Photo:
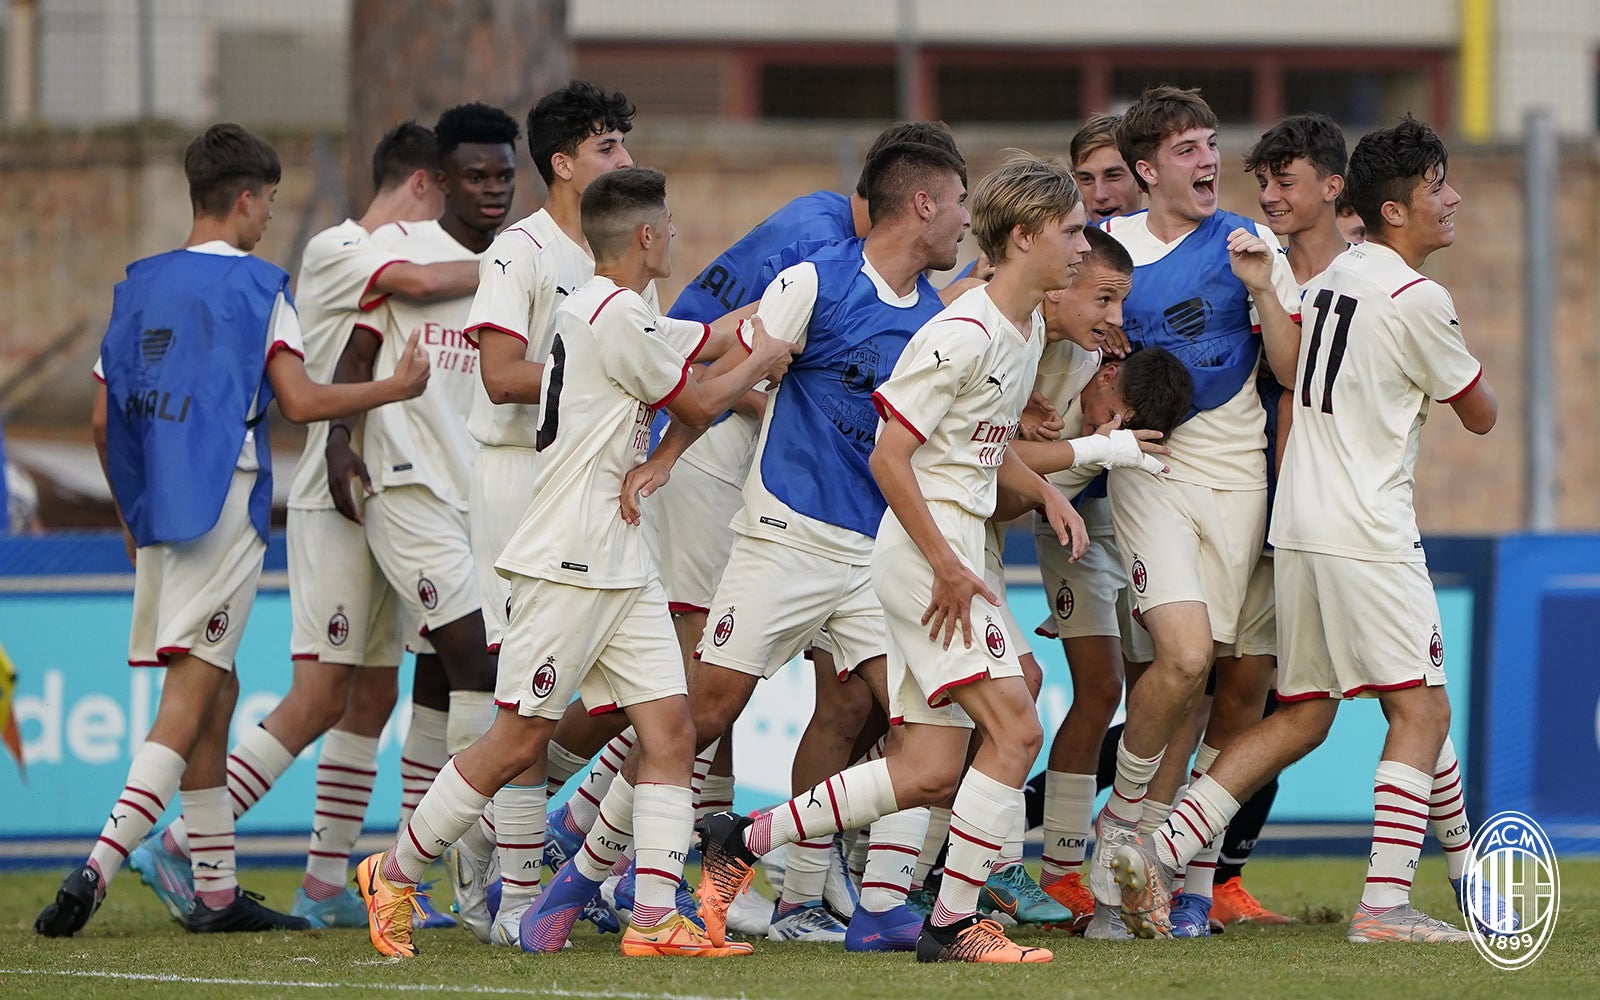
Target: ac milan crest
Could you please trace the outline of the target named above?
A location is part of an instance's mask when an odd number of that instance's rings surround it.
[[[1071,617],[1075,603],[1074,596],[1069,586],[1064,584],[1059,588],[1055,601],[1055,609],[1057,617],[1064,620]]]
[[[1433,631],[1429,646],[1429,653],[1432,664],[1436,667],[1442,667],[1444,660],[1444,647],[1440,630],[1436,626]]]
[[[226,610],[219,610],[208,621],[205,634],[206,640],[211,643],[219,642],[227,633],[230,620]]]
[[[537,667],[533,675],[531,688],[536,697],[543,698],[549,696],[556,686],[557,673],[554,664],[554,657],[551,657]]]
[[[987,625],[985,629],[985,645],[990,654],[997,659],[1003,657],[1006,651],[1006,641],[1004,632],[997,624],[991,621]]]
[[[337,647],[342,645],[348,640],[350,625],[347,616],[341,611],[336,611],[329,619],[327,627],[327,634],[330,644]]]
[[[436,588],[428,578],[420,577],[417,586],[418,596],[424,607],[430,610],[435,609],[438,603],[438,593]]]
[[[1131,581],[1136,591],[1141,594],[1145,593],[1148,580],[1146,568],[1142,560],[1136,557],[1132,565],[1131,574]]]
[[[731,636],[734,626],[734,615],[731,609],[719,619],[713,634],[713,642],[715,646],[720,647],[724,645]]]

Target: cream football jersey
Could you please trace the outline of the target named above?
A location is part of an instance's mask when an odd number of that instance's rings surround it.
[[[686,384],[690,361],[705,343],[704,326],[667,324],[643,297],[598,275],[565,299],[556,316],[556,330],[546,364],[536,445],[541,458],[531,503],[495,566],[503,576],[518,575],[600,590],[639,587],[658,571],[641,527],[625,523],[618,512],[623,477],[646,457],[653,411],[666,405]],[[693,340],[673,341],[673,331],[697,331]]]
[[[998,467],[1019,426],[1020,416],[1033,387],[1044,342],[1044,321],[1036,311],[1025,334],[1002,315],[983,286],[969,290],[919,330],[904,350],[889,379],[873,395],[881,420],[900,422],[922,442],[911,461],[925,499],[955,503],[978,518],[987,519],[995,509]]]
[[[1378,561],[1422,561],[1424,557],[1413,504],[1414,470],[1430,400],[1454,401],[1477,384],[1483,368],[1467,349],[1451,297],[1443,287],[1411,269],[1393,249],[1371,242],[1350,248],[1306,287],[1296,384],[1290,387],[1295,416],[1286,447],[1269,539],[1277,547]]]
[[[392,376],[412,332],[420,332],[420,347],[426,352],[432,369],[428,387],[420,397],[373,409],[365,417],[365,461],[375,489],[405,485],[422,485],[457,510],[465,510],[477,447],[466,427],[473,399],[482,394],[477,349],[462,333],[472,301],[471,295],[426,303],[393,296],[370,314],[381,340],[373,371],[374,379]],[[417,264],[479,259],[477,255],[460,244],[435,221],[416,223],[397,223],[377,229],[372,238],[375,246]]]

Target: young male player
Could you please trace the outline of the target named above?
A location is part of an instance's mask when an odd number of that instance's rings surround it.
[[[877,530],[870,568],[889,632],[891,716],[904,723],[885,758],[854,766],[753,821],[724,812],[704,821],[701,897],[708,936],[721,940],[726,906],[752,875],[751,862],[778,846],[868,824],[889,813],[954,796],[951,850],[937,904],[918,937],[918,959],[996,962],[1047,962],[1049,951],[1013,945],[994,922],[977,918],[977,897],[1020,801],[1020,787],[1043,739],[1014,647],[982,576],[985,520],[993,511],[999,485],[1042,506],[1058,529],[1058,540],[1082,554],[1081,523],[1060,493],[1006,452],[1033,384],[1045,332],[1035,310],[1047,290],[1066,286],[1085,249],[1080,196],[1066,168],[1019,153],[978,184],[973,200],[973,231],[997,271],[988,284],[964,294],[913,337],[875,398],[882,420],[869,466],[889,508]],[[974,723],[984,739],[962,779]],[[984,615],[974,646],[972,610]],[[984,597],[990,609],[968,609],[973,597]]]
[[[365,909],[346,883],[349,854],[362,825],[376,772],[377,741],[394,705],[402,642],[398,602],[367,548],[364,531],[334,511],[323,458],[328,424],[312,423],[290,492],[288,535],[294,671],[289,694],[259,725],[246,730],[229,753],[227,785],[235,820],[262,798],[302,750],[325,733],[317,775],[317,802],[308,852],[307,872],[292,911],[319,926],[364,926]],[[440,162],[433,131],[408,121],[385,134],[373,152],[374,198],[364,215],[316,234],[305,248],[297,288],[309,376],[328,382],[351,329],[392,294],[421,301],[457,297],[476,286],[476,268],[470,263],[413,264],[372,246],[369,233],[389,223],[431,221],[442,211],[443,195],[434,178]],[[186,919],[194,893],[186,827],[181,818],[131,852],[128,863],[180,921]],[[416,714],[435,712],[442,726],[447,692],[436,661],[430,665],[438,680],[429,685],[425,666],[414,697],[431,700],[412,709]],[[429,761],[435,770],[445,762],[442,738],[430,754],[408,733],[404,758]]]
[[[621,947],[625,955],[717,956],[749,951],[709,945],[698,929],[675,909],[674,896],[693,819],[688,782],[694,753],[681,661],[652,558],[637,525],[617,517],[623,476],[644,455],[652,409],[665,405],[676,417],[704,426],[758,381],[781,377],[792,348],[755,332],[750,356],[722,378],[691,380],[689,366],[713,337],[699,325],[692,340],[667,338],[688,328],[665,323],[641,295],[651,280],[670,275],[671,225],[661,173],[635,167],[607,174],[591,182],[581,202],[585,237],[595,254],[596,276],[562,305],[549,358],[538,440],[541,459],[530,506],[498,563],[513,584],[513,619],[502,648],[497,717],[490,731],[448,763],[396,846],[361,863],[356,879],[368,901],[372,942],[384,955],[415,956],[408,918],[417,877],[431,858],[477,823],[493,792],[520,773],[541,771],[549,736],[571,697],[581,690],[590,704],[622,708],[638,732],[640,750],[603,799],[597,832],[521,921],[525,950],[559,949],[581,909],[637,832],[637,902]]]
[[[271,490],[265,407],[276,397],[286,418],[299,422],[322,420],[417,396],[428,381],[428,366],[413,337],[390,378],[360,386],[327,386],[311,381],[304,371],[299,323],[287,294],[288,274],[249,255],[266,230],[282,168],[270,144],[236,125],[220,123],[189,144],[183,160],[195,219],[184,247],[133,263],[117,293],[96,373],[101,379],[93,410],[96,442],[126,535],[137,552],[129,663],[167,668],[155,719],[86,865],[70,874],[34,923],[36,932],[50,937],[73,935],[86,924],[130,850],[144,838],[180,787],[191,847],[196,895],[186,923],[192,933],[308,928],[307,920],[270,911],[239,890],[235,874],[233,815],[225,787],[228,730],[238,690],[233,661],[255,594],[268,532]]]
[[[1115,138],[1120,116],[1102,113],[1091,116],[1073,136],[1069,148],[1074,177],[1084,197],[1085,208],[1091,225],[1097,225],[1109,218],[1137,213],[1143,204],[1143,193],[1133,171],[1124,160]]]
[[[1230,744],[1151,838],[1119,846],[1113,862],[1129,927],[1147,938],[1164,933],[1170,878],[1237,813],[1239,800],[1324,741],[1342,698],[1377,696],[1390,726],[1374,781],[1375,823],[1364,893],[1346,935],[1356,943],[1466,941],[1469,934],[1417,911],[1408,900],[1420,849],[1439,789],[1435,775],[1455,773],[1439,616],[1411,500],[1421,427],[1433,399],[1449,404],[1468,431],[1486,435],[1497,419],[1497,399],[1465,342],[1449,292],[1416,271],[1433,252],[1453,244],[1458,195],[1446,180],[1447,152],[1431,128],[1407,115],[1397,126],[1368,133],[1352,151],[1347,178],[1352,201],[1368,228],[1368,242],[1341,255],[1306,287],[1305,321],[1293,394],[1296,416],[1286,451],[1272,524],[1281,658],[1278,693],[1281,708]],[[1501,900],[1485,895],[1495,932],[1513,932],[1518,919]],[[1459,782],[1443,794],[1459,802]]]
[[[1246,585],[1259,554],[1265,525],[1264,413],[1254,383],[1263,348],[1273,370],[1289,378],[1297,346],[1298,290],[1270,230],[1217,208],[1216,118],[1197,91],[1161,86],[1145,92],[1118,123],[1118,145],[1151,200],[1148,212],[1108,220],[1102,227],[1126,246],[1136,265],[1133,287],[1123,307],[1125,332],[1133,346],[1162,345],[1188,366],[1194,382],[1193,413],[1170,437],[1169,476],[1157,478],[1132,469],[1114,470],[1107,481],[1114,527],[1141,620],[1151,635],[1155,659],[1128,694],[1127,722],[1119,746],[1111,798],[1096,822],[1097,841],[1090,870],[1090,887],[1099,902],[1113,907],[1120,899],[1108,865],[1116,847],[1136,839],[1147,796],[1170,803],[1188,763],[1175,758],[1162,773],[1167,783],[1152,786],[1168,745],[1189,725],[1190,708],[1212,666],[1216,642],[1235,642]]]

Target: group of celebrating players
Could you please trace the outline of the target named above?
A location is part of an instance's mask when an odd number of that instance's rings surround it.
[[[1043,962],[1052,952],[1009,941],[1001,918],[1109,938],[1206,936],[1227,920],[1286,921],[1255,902],[1238,878],[1280,771],[1323,741],[1341,698],[1376,695],[1390,724],[1374,783],[1375,824],[1365,889],[1346,935],[1353,942],[1467,940],[1467,932],[1416,911],[1408,896],[1426,830],[1442,843],[1458,901],[1492,932],[1515,930],[1516,915],[1464,871],[1470,835],[1445,698],[1442,632],[1410,498],[1421,424],[1435,399],[1480,435],[1494,425],[1497,403],[1443,289],[1415,269],[1455,237],[1445,148],[1412,117],[1366,135],[1351,153],[1328,118],[1297,114],[1267,131],[1244,161],[1259,182],[1266,225],[1218,209],[1216,118],[1197,91],[1158,86],[1119,116],[1096,116],[1071,140],[1071,167],[1016,150],[969,191],[965,159],[942,123],[898,123],[877,137],[852,195],[821,191],[792,200],[711,263],[663,314],[653,284],[673,271],[666,179],[626,151],[635,110],[622,94],[575,81],[532,106],[525,140],[550,194],[542,210],[506,227],[520,125],[502,110],[471,103],[388,132],[373,155],[376,195],[366,212],[312,238],[291,301],[288,274],[250,255],[265,230],[281,169],[270,145],[237,125],[213,125],[185,154],[195,225],[184,247],[129,266],[100,353],[94,430],[136,566],[130,663],[167,668],[157,717],[95,847],[35,922],[50,937],[81,930],[126,862],[192,932],[365,926],[381,954],[415,956],[414,929],[461,923],[487,943],[559,952],[579,918],[620,933],[623,955],[734,957],[754,950],[734,933],[915,953],[920,961]],[[293,685],[279,706],[229,748],[235,654],[261,570],[271,496],[264,408],[275,397],[285,418],[311,425],[288,505]],[[733,813],[732,725],[757,685],[804,652],[818,673],[816,709],[793,761],[794,798],[751,817]],[[317,796],[305,876],[290,915],[269,910],[236,882],[233,825],[318,737]],[[1005,601],[1005,525],[1031,517],[1051,616],[1037,630],[1064,641],[1075,698],[1038,779],[1040,669]],[[350,869],[405,648],[416,653],[396,843]],[[420,887],[438,860],[455,888],[455,916],[435,910]],[[1044,855],[1038,883],[1021,864],[1029,811],[1042,814]],[[941,290],[927,274],[951,269],[970,234],[979,263]],[[775,858],[775,904],[749,888],[757,859]],[[703,868],[696,891],[682,877],[697,830]],[[547,815],[547,798],[571,778],[571,801]],[[1366,243],[1349,243],[1340,213],[1364,226]],[[176,793],[182,816],[151,833]],[[1110,728],[1127,683],[1125,726]]]

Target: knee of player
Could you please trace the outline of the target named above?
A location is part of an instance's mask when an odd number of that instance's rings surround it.
[[[1209,642],[1181,645],[1164,658],[1171,667],[1186,680],[1198,684],[1205,678],[1213,666],[1214,652]]]
[[[926,763],[918,764],[914,762],[905,774],[893,773],[897,801],[905,805],[908,801],[920,804],[932,804],[949,800],[955,795],[961,776],[960,772],[931,767]]]

